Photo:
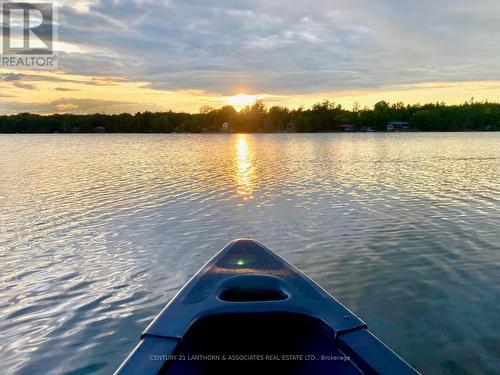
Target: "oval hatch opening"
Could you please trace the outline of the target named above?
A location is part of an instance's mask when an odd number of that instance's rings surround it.
[[[284,300],[288,298],[287,294],[281,290],[276,288],[252,288],[233,287],[224,289],[220,294],[219,298],[224,301],[233,302],[247,302],[270,301],[279,301]]]

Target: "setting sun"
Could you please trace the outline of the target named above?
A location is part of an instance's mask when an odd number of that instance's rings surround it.
[[[252,105],[258,98],[257,96],[240,93],[240,94],[229,97],[228,96],[227,103],[230,105],[234,107],[239,111],[240,110],[244,107],[248,105]]]

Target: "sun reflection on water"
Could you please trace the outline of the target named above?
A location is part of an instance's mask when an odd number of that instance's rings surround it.
[[[129,344],[134,345],[148,321],[153,319],[192,273],[231,238],[250,235],[281,251],[354,310],[389,319],[395,324],[375,323],[375,329],[388,331],[396,346],[415,348],[403,353],[425,373],[443,373],[443,366],[417,354],[431,350],[468,373],[495,372],[496,346],[491,344],[497,328],[500,205],[499,201],[500,133],[469,133],[189,135],[107,135],[25,134],[0,136],[0,328],[0,373],[55,373],[91,371],[111,374],[131,350]],[[243,256],[234,260],[240,273],[256,273],[249,259]],[[452,342],[440,340],[448,336],[468,338],[465,357]],[[445,311],[449,320],[445,328],[436,319],[436,309]],[[400,340],[400,327],[410,327],[413,333]],[[61,346],[76,349],[62,352]],[[471,317],[464,326],[463,316]],[[382,295],[372,290],[388,291]],[[82,357],[82,350],[92,353]]]
[[[236,174],[237,190],[238,194],[246,200],[253,199],[253,188],[256,178],[254,163],[254,154],[248,139],[248,135],[242,134],[237,136],[235,144],[236,154],[235,160],[236,162]]]

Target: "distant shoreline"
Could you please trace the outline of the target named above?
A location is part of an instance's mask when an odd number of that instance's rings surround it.
[[[229,135],[275,135],[298,134],[378,134],[420,134],[455,133],[495,133],[500,132],[500,130],[450,130],[446,131],[438,130],[428,130],[424,131],[417,130],[413,131],[382,131],[366,132],[360,131],[348,132],[338,131],[316,132],[233,132],[171,132],[173,133],[158,132],[77,132],[0,132],[0,135],[64,135],[125,135],[129,134],[146,135]]]
[[[200,134],[241,133],[343,133],[374,132],[457,132],[500,131],[500,103],[478,102],[472,100],[461,105],[448,105],[441,103],[418,105],[390,104],[384,101],[375,104],[373,108],[356,108],[349,110],[328,101],[319,102],[309,109],[292,109],[276,106],[268,108],[260,100],[238,112],[231,106],[226,106],[219,109],[204,107],[196,114],[180,112],[141,112],[134,114],[62,114],[42,115],[26,113],[0,116],[0,133],[25,133],[34,134],[57,133],[110,133],[133,134],[189,133]]]

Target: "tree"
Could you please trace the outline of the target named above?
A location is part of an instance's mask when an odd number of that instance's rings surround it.
[[[155,113],[151,112],[140,112],[133,115],[125,113],[113,115],[95,114],[82,115],[68,114],[57,114],[44,116],[27,113],[0,117],[0,133],[44,133],[59,132],[70,133],[74,132],[93,133],[98,127],[112,133],[166,133],[176,131],[193,132],[220,131],[222,123],[230,123],[232,129],[238,132],[256,132],[260,131],[277,132],[293,130],[299,132],[314,132],[339,131],[341,124],[353,124],[356,128],[371,127],[383,131],[388,121],[397,120],[408,121],[413,128],[425,131],[467,131],[500,130],[500,103],[480,102],[471,99],[463,104],[448,106],[441,102],[424,104],[406,105],[400,102],[391,104],[383,100],[375,104],[372,109],[366,107],[362,109],[356,103],[351,111],[327,100],[314,104],[312,108],[306,110],[302,108],[290,110],[285,107],[274,106],[267,110],[262,99],[238,112],[230,105],[217,109],[207,106],[202,107],[199,113],[193,114],[172,111]]]

